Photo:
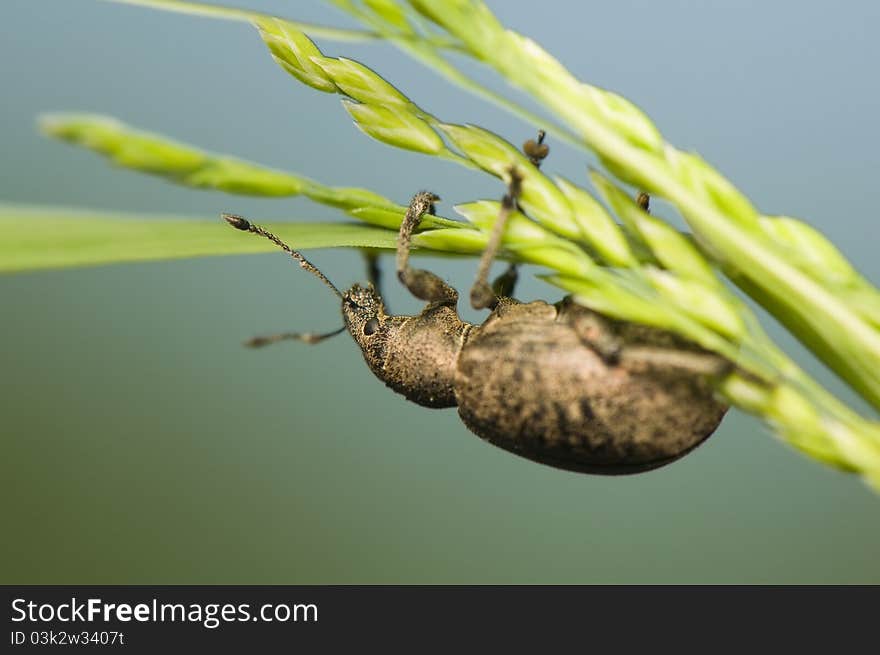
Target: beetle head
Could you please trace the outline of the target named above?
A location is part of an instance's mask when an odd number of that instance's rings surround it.
[[[401,323],[401,317],[389,316],[386,311],[381,297],[371,283],[364,286],[356,284],[343,294],[342,311],[346,328],[362,351],[369,366],[374,369],[381,368],[384,363],[389,339],[398,330]]]

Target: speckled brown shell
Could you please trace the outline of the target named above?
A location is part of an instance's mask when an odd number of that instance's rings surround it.
[[[622,365],[609,365],[579,337],[563,313],[547,303],[539,302],[517,305],[500,305],[483,325],[471,331],[459,354],[453,385],[461,418],[469,429],[492,444],[529,459],[572,471],[608,474],[634,473],[655,468],[676,460],[704,441],[717,427],[727,408],[715,399],[708,384],[702,378],[680,371],[636,371]],[[669,345],[670,334],[659,331],[639,327],[626,338]]]
[[[398,329],[389,335],[386,347],[388,353],[406,353],[405,357],[387,357],[384,362],[382,376],[388,386],[420,405],[433,408],[455,407],[456,400],[452,384],[455,375],[456,357],[471,326],[461,321],[454,309],[445,306],[429,307],[416,318],[404,321]]]

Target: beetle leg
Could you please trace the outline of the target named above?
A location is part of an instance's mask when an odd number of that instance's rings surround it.
[[[415,297],[432,303],[453,305],[457,304],[458,292],[438,276],[428,271],[410,268],[409,261],[413,231],[419,224],[424,213],[434,213],[434,202],[440,198],[431,192],[422,191],[416,194],[412,199],[404,219],[401,224],[397,242],[397,250],[396,261],[398,278]]]
[[[362,251],[366,267],[366,275],[369,283],[377,293],[384,301],[384,295],[382,292],[382,271],[379,260],[379,251],[372,249],[363,249]],[[388,311],[388,306],[385,302],[386,312]]]
[[[492,293],[496,299],[501,297],[512,298],[518,278],[516,263],[511,263],[506,270],[493,281],[491,288]],[[529,139],[523,145],[523,151],[537,169],[549,153],[549,148],[544,142],[546,134],[545,130],[538,130],[537,139]],[[482,306],[474,308],[483,308],[489,305],[483,303],[497,304],[497,301],[493,301],[482,284],[478,275],[478,279],[471,294],[472,304],[474,303],[474,294],[478,295],[477,302]],[[504,231],[501,225],[499,231]]]
[[[522,178],[514,166],[509,170],[510,178],[507,194],[503,197],[499,213],[495,222],[486,247],[482,254],[479,264],[476,279],[471,289],[470,296],[471,304],[474,309],[494,308],[498,302],[498,297],[488,282],[489,269],[500,247],[504,231],[510,216],[516,208],[516,203],[521,191]]]
[[[697,352],[648,346],[627,346],[620,354],[619,358],[621,365],[625,365],[629,370],[656,371],[676,371],[701,376],[716,377],[721,376],[732,371],[734,366],[730,361],[713,353],[703,352]]]
[[[580,338],[582,342],[597,353],[607,364],[612,365],[617,363],[623,348],[623,341],[607,319],[595,312],[575,302],[570,295],[555,304],[558,320],[570,325]]]
[[[593,350],[609,365],[618,363],[622,355],[623,349],[622,342],[605,319],[599,315],[589,310],[578,308],[578,311],[565,312],[567,320],[585,344]]]
[[[492,282],[492,291],[497,298],[511,298],[514,293],[516,283],[518,279],[517,263],[510,263],[507,269]]]

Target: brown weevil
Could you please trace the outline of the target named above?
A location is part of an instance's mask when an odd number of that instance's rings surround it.
[[[492,309],[483,325],[464,322],[457,313],[458,292],[430,271],[414,269],[409,264],[411,237],[423,214],[432,212],[436,196],[425,191],[414,195],[398,234],[396,264],[399,279],[414,296],[429,303],[417,316],[387,315],[381,295],[372,282],[341,293],[318,269],[276,237],[239,216],[223,214],[231,226],[269,238],[330,287],[341,300],[344,326],[328,334],[286,333],[250,340],[254,347],[290,338],[315,343],[347,329],[361,350],[368,366],[387,386],[419,405],[432,408],[456,407],[464,424],[484,440],[528,459],[571,471],[605,474],[637,473],[660,467],[685,455],[712,434],[728,409],[714,397],[710,379],[727,369],[727,362],[672,333],[601,316],[567,298],[553,305],[542,301],[521,303],[511,298],[516,277],[513,266],[490,287],[486,279],[506,221],[515,206],[521,178],[511,170],[511,182],[470,296],[473,307]],[[538,165],[546,151],[533,148]]]

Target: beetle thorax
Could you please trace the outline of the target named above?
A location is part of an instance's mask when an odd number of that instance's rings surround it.
[[[433,306],[416,316],[391,316],[386,314],[381,298],[371,286],[364,288],[357,285],[344,294],[343,313],[347,328],[363,354],[366,362],[373,372],[391,388],[420,405],[431,407],[455,407],[454,380],[458,356],[473,326],[461,320],[453,308],[446,306]]]

